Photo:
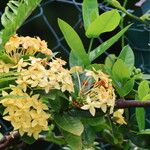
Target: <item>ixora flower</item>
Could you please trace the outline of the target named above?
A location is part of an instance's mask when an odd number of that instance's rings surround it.
[[[20,75],[16,81],[16,82],[25,92],[27,89],[27,87],[29,87],[33,88],[38,87],[45,90],[45,91],[47,94],[50,90],[55,89],[61,90],[62,92],[66,91],[73,92],[74,90],[72,79],[69,70],[63,68],[63,64],[64,66],[66,62],[58,58],[54,59],[50,62],[45,59],[30,57],[28,63],[27,62],[23,62],[23,60],[21,59],[16,66],[17,69],[20,74]]]
[[[38,139],[39,133],[42,131],[47,131],[48,129],[48,118],[50,118],[50,114],[46,113],[45,111],[49,110],[48,109],[47,105],[46,105],[40,101],[39,96],[40,95],[35,95],[31,96],[26,93],[25,93],[18,87],[12,86],[12,92],[8,93],[4,91],[2,93],[3,96],[7,97],[0,101],[1,104],[6,107],[4,114],[5,115],[3,118],[8,121],[10,121],[15,130],[19,130],[20,135],[22,135],[26,132],[28,136],[32,136],[36,139]]]
[[[109,113],[114,115],[113,116],[117,119],[115,119],[117,123],[122,124],[126,124],[122,115],[123,115],[123,109],[118,111],[114,112],[114,109],[116,97],[113,86],[112,85],[112,81],[107,74],[103,73],[101,70],[97,70],[93,69],[94,70],[85,70],[85,75],[87,78],[80,90],[79,93],[79,98],[77,99],[84,99],[82,100],[83,102],[81,108],[81,109],[85,110],[89,110],[92,116],[95,116],[96,111],[96,107],[97,109],[101,109],[105,114],[109,108]],[[89,79],[93,79],[95,81],[93,81],[90,86],[88,82]],[[87,85],[90,88],[86,88]],[[74,70],[75,66],[73,69],[70,70]]]
[[[115,97],[114,88],[112,86],[111,80],[108,75],[104,73],[100,70],[96,70],[94,69],[92,70],[86,70],[86,74],[85,72],[86,77],[91,78],[94,80],[89,88],[89,89],[84,90],[84,88],[80,88],[83,90],[81,91],[80,92],[82,97],[84,97],[84,102],[82,107],[80,108],[86,110],[90,109],[89,110],[90,112],[94,117],[95,113],[95,108],[100,108],[105,114],[108,108],[110,109],[110,114],[114,113],[113,112],[114,107],[115,103],[116,95]],[[84,86],[85,88],[85,85]]]
[[[18,35],[14,35],[14,37],[13,35],[5,45],[5,51],[16,64],[19,60],[20,60],[21,56],[26,55],[33,55],[37,53],[38,52],[40,52],[46,55],[52,56],[52,52],[51,50],[47,48],[47,43],[43,40],[42,40],[38,37],[34,38],[28,37],[30,36],[22,37],[24,36],[19,37]]]
[[[123,116],[122,116],[124,112],[124,109],[119,109],[113,113],[113,117],[117,123],[122,124],[127,124],[125,121]]]
[[[12,64],[7,64],[2,61],[0,61],[0,73],[8,73],[10,69],[12,66]]]

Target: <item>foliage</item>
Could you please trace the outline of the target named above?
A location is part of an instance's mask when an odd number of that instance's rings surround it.
[[[92,50],[92,44],[94,39],[107,32],[111,32],[118,27],[121,20],[121,16],[117,9],[114,9],[99,15],[98,8],[98,4],[96,0],[84,0],[82,8],[85,34],[91,40],[90,45],[87,51],[78,34],[68,23],[61,19],[58,19],[58,24],[71,51],[69,60],[70,68],[65,67],[66,63],[63,59],[57,58],[47,46],[46,42],[38,38],[24,37],[20,37],[14,34],[33,10],[40,2],[40,0],[30,1],[26,0],[20,1],[14,0],[10,0],[1,19],[4,27],[0,37],[2,42],[1,46],[0,67],[0,91],[1,95],[0,100],[1,107],[0,108],[4,119],[10,122],[14,130],[19,132],[22,140],[30,145],[41,136],[46,140],[57,144],[64,145],[73,150],[98,149],[97,143],[98,139],[110,144],[114,149],[130,149],[135,148],[139,145],[137,141],[142,137],[146,140],[150,133],[149,129],[146,129],[145,120],[145,108],[136,108],[133,117],[126,117],[129,115],[127,110],[121,109],[117,105],[120,99],[125,103],[130,98],[138,100],[140,102],[145,102],[150,99],[150,94],[149,81],[142,78],[143,75],[139,69],[134,67],[135,58],[132,50],[129,45],[124,46],[118,57],[112,54],[107,56],[104,64],[92,63],[97,58],[112,46],[128,29],[131,25],[127,26],[97,47]],[[124,11],[126,10],[121,6],[119,2],[115,1],[114,6]],[[140,146],[145,148],[147,145],[141,144]]]

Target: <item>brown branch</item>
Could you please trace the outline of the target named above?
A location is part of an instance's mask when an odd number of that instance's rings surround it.
[[[14,144],[12,143],[15,143],[19,141],[20,137],[19,133],[15,131],[16,132],[14,132],[10,134],[5,135],[0,141],[0,150],[4,150],[8,147],[12,145]]]
[[[20,137],[21,139],[21,137],[19,133],[20,132],[14,131],[9,134],[5,135],[4,136],[0,141],[0,150],[4,150],[9,147],[12,146],[17,146],[15,147],[19,148],[23,147],[27,145],[25,142],[21,141]],[[45,139],[45,137],[44,136],[40,136],[38,140],[40,141],[44,141]]]
[[[117,100],[116,103],[115,107],[118,108],[124,108],[139,107],[150,107],[150,100],[145,101],[133,100],[125,100],[119,99],[121,100]]]

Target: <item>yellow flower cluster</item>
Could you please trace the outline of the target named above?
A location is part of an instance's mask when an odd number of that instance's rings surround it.
[[[104,73],[100,70],[96,71],[94,68],[93,71],[86,70],[86,76],[90,78],[92,77],[94,80],[94,84],[86,93],[86,90],[83,94],[85,95],[85,101],[81,109],[88,110],[90,111],[91,115],[95,116],[96,110],[96,108],[100,108],[105,114],[109,107],[109,113],[112,114],[115,119],[117,123],[122,124],[126,124],[126,123],[123,116],[122,117],[124,110],[122,109],[120,109],[114,112],[114,109],[116,97],[115,94],[114,89],[111,82],[113,82],[112,81],[107,74]],[[82,90],[83,92],[83,89]]]
[[[92,88],[87,92],[85,101],[84,106],[80,107],[85,110],[89,110],[92,115],[94,116],[95,114],[95,108],[101,108],[101,110],[105,113],[109,107],[110,109],[110,114],[114,113],[113,112],[116,96],[115,98],[114,88],[112,87],[111,80],[107,74],[105,74],[100,70],[97,71],[95,70],[91,71],[87,71],[86,76],[94,78],[95,82]]]
[[[63,64],[64,66],[66,62],[61,59],[58,58],[54,59],[50,62],[49,62],[45,59],[30,57],[29,62],[24,62],[23,59],[20,60],[16,66],[18,71],[19,73],[20,71],[20,75],[16,81],[16,83],[24,90],[22,91],[26,91],[28,86],[33,88],[36,87],[46,90],[45,91],[47,94],[50,90],[55,89],[61,90],[62,92],[66,91],[73,92],[74,90],[72,79],[69,70],[63,68]]]
[[[14,130],[19,130],[19,132],[21,135],[21,136],[25,133],[27,133],[28,136],[32,136],[36,139],[38,139],[40,131],[47,131],[48,129],[48,118],[51,116],[44,111],[49,109],[48,108],[47,105],[43,104],[39,99],[39,95],[36,95],[30,96],[26,93],[25,93],[18,87],[12,86],[12,92],[8,94],[8,93],[4,91],[3,90],[2,95],[7,97],[0,101],[1,105],[2,103],[6,108],[4,112],[4,119],[11,122],[11,123],[14,128]]]
[[[14,35],[14,37],[13,35],[5,45],[5,49],[6,53],[10,56],[12,60],[16,63],[18,62],[21,56],[26,55],[33,55],[38,52],[44,53],[44,54],[52,56],[50,55],[52,55],[52,51],[51,50],[47,48],[47,44],[43,39],[42,41],[39,37],[35,38],[32,38],[28,36],[24,37],[22,36],[20,37],[16,35]]]

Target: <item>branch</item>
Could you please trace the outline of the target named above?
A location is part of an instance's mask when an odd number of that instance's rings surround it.
[[[0,150],[4,150],[10,146],[14,143],[18,142],[19,140],[20,142],[19,138],[20,140],[20,136],[18,132],[15,131],[10,134],[5,135],[0,141]]]
[[[127,100],[119,99],[121,100],[117,100],[116,103],[115,107],[118,108],[124,108],[139,107],[150,107],[150,100],[145,101],[133,100]]]
[[[18,131],[14,131],[6,135],[4,135],[4,136],[0,141],[0,150],[4,150],[9,147],[14,145],[14,147],[15,145],[18,149],[23,147],[27,145],[26,143],[21,140],[21,137]],[[42,141],[45,140],[45,139],[46,138],[41,135],[38,140]]]

